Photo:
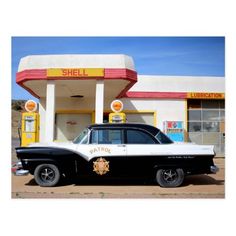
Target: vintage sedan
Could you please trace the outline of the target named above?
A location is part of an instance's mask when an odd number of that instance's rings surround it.
[[[33,175],[37,184],[41,186],[48,187],[57,185],[62,176],[69,177],[84,176],[102,179],[111,178],[138,178],[143,177],[148,178],[152,178],[162,187],[176,187],[182,185],[185,175],[198,174],[205,174],[216,173],[219,169],[214,164],[213,160],[215,153],[212,146],[208,145],[198,145],[191,143],[175,143],[157,128],[146,124],[140,124],[125,123],[121,124],[96,124],[88,126],[82,133],[71,142],[62,143],[58,142],[46,143],[34,143],[27,147],[16,147],[17,158],[20,160],[16,175],[24,175],[29,173]]]

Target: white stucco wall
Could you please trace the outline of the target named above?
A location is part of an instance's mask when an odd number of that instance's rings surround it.
[[[164,99],[120,99],[123,101],[125,110],[153,110],[157,112],[157,118],[156,123],[158,128],[162,130],[163,130],[163,122],[168,120],[179,121],[184,121],[185,123],[185,100],[183,99],[168,100]]]

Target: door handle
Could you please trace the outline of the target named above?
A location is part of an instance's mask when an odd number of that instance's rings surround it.
[[[120,147],[126,147],[126,145],[124,144],[121,144],[116,146]]]

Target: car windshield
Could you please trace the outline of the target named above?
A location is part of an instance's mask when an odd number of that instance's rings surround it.
[[[76,137],[73,141],[74,144],[86,144],[88,141],[88,129],[84,129],[80,134],[80,135]]]
[[[155,135],[155,136],[158,141],[162,144],[169,144],[174,142],[170,139],[170,138],[160,131]]]

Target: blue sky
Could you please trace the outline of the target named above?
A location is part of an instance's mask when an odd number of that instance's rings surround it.
[[[160,75],[193,76],[225,76],[225,41],[224,37],[12,37],[12,99],[35,99],[28,92],[15,83],[15,77],[20,59],[21,58],[28,55],[53,54],[126,54],[133,57],[137,73],[145,75]]]

